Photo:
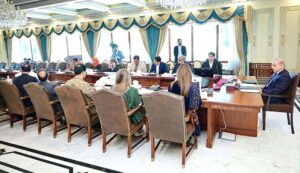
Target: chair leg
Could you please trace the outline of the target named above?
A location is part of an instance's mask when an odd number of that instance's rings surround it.
[[[145,118],[144,121],[144,123],[146,127],[146,140],[148,143],[149,139],[149,126],[147,118]]]
[[[186,156],[186,143],[184,143],[186,142],[182,143],[182,167],[185,168]]]
[[[263,130],[265,130],[265,126],[266,116],[266,111],[267,110],[263,109],[263,115],[262,113],[263,119]]]
[[[194,135],[194,139],[195,149],[197,149],[197,137],[198,136]]]
[[[127,140],[128,138],[128,158],[132,157],[131,156],[131,151],[132,139],[131,135],[128,135]]]
[[[41,128],[42,130],[41,125],[41,119],[39,118],[37,118],[38,122],[38,134],[41,134]]]
[[[290,120],[289,113],[287,113],[287,120],[289,126],[290,124]]]
[[[296,133],[294,131],[293,118],[293,111],[291,114],[291,128],[292,134]]]
[[[13,128],[14,122],[14,115],[11,113],[9,113],[10,121],[10,127]]]
[[[27,121],[27,116],[25,115],[23,115],[23,130],[25,133],[26,130],[27,122],[26,119]]]
[[[56,138],[57,134],[57,122],[55,119],[53,122],[53,138]]]
[[[71,125],[69,124],[67,124],[68,130],[68,142],[71,142]]]
[[[102,150],[104,154],[106,151],[106,132],[102,132]]]
[[[155,159],[155,141],[153,137],[151,137],[151,160],[154,161]]]
[[[92,129],[90,125],[88,128],[88,146],[91,146],[92,138]]]

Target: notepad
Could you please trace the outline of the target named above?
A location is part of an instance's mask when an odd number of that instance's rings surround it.
[[[246,89],[242,89],[239,91],[244,92],[255,93],[259,93],[260,91],[260,90]]]

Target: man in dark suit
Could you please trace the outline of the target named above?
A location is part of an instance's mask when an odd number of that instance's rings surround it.
[[[168,68],[166,63],[162,62],[161,63],[161,58],[162,57],[158,56],[156,58],[155,56],[154,62],[151,67],[150,72],[151,73],[155,73],[159,74],[168,73]]]
[[[207,60],[206,58],[206,61],[204,61],[201,67],[202,68],[211,68],[213,69],[213,73],[215,74],[222,75],[222,65],[215,57],[215,53],[213,52],[209,52],[208,55],[209,56]]]
[[[272,64],[272,68],[274,72],[270,79],[263,89],[262,92],[262,93],[269,94],[280,95],[284,93],[288,88],[291,82],[291,78],[289,72],[285,69],[285,65],[283,60],[278,58],[276,59],[274,59]],[[277,98],[271,98],[270,103],[282,103],[286,100],[283,99]],[[263,96],[263,100],[265,104],[266,102],[268,97]]]
[[[28,64],[24,64],[21,66],[22,72],[22,74],[14,79],[13,82],[14,86],[15,84],[16,86],[20,92],[21,97],[28,96],[28,95],[23,86],[23,85],[27,84],[31,82],[38,82],[38,80],[34,77],[29,75],[29,74],[31,70],[31,66]],[[30,100],[29,99],[25,99],[24,102],[25,106],[31,106],[32,104]]]
[[[174,51],[173,49],[174,55],[174,59],[175,57],[174,62],[176,63],[178,61],[178,57],[182,56],[182,55],[186,57],[187,55],[186,47],[182,45],[182,39],[179,38],[177,41],[178,45],[174,47]]]
[[[188,64],[190,67],[193,74],[194,72],[192,66],[190,63],[186,62],[186,60],[185,55],[184,57],[183,55],[179,57],[178,60],[178,61],[175,65],[175,66],[172,71],[173,74],[177,73],[177,71],[180,65],[183,64]]]

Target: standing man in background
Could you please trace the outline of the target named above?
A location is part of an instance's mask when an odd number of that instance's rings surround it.
[[[178,57],[181,57],[182,55],[186,57],[187,53],[186,51],[186,47],[182,45],[182,39],[178,38],[177,42],[178,44],[178,45],[174,47],[174,56],[175,60],[174,61],[175,63],[178,62]]]
[[[116,59],[118,63],[119,65],[125,57],[124,56],[122,52],[123,51],[118,50],[118,45],[114,43],[111,43],[110,45],[112,49],[112,52],[111,59]]]

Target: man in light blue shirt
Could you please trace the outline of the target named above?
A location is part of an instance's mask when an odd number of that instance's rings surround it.
[[[116,59],[118,63],[119,65],[125,57],[124,56],[122,52],[123,51],[118,50],[118,45],[114,43],[111,43],[110,45],[112,49],[112,52],[111,59]]]

